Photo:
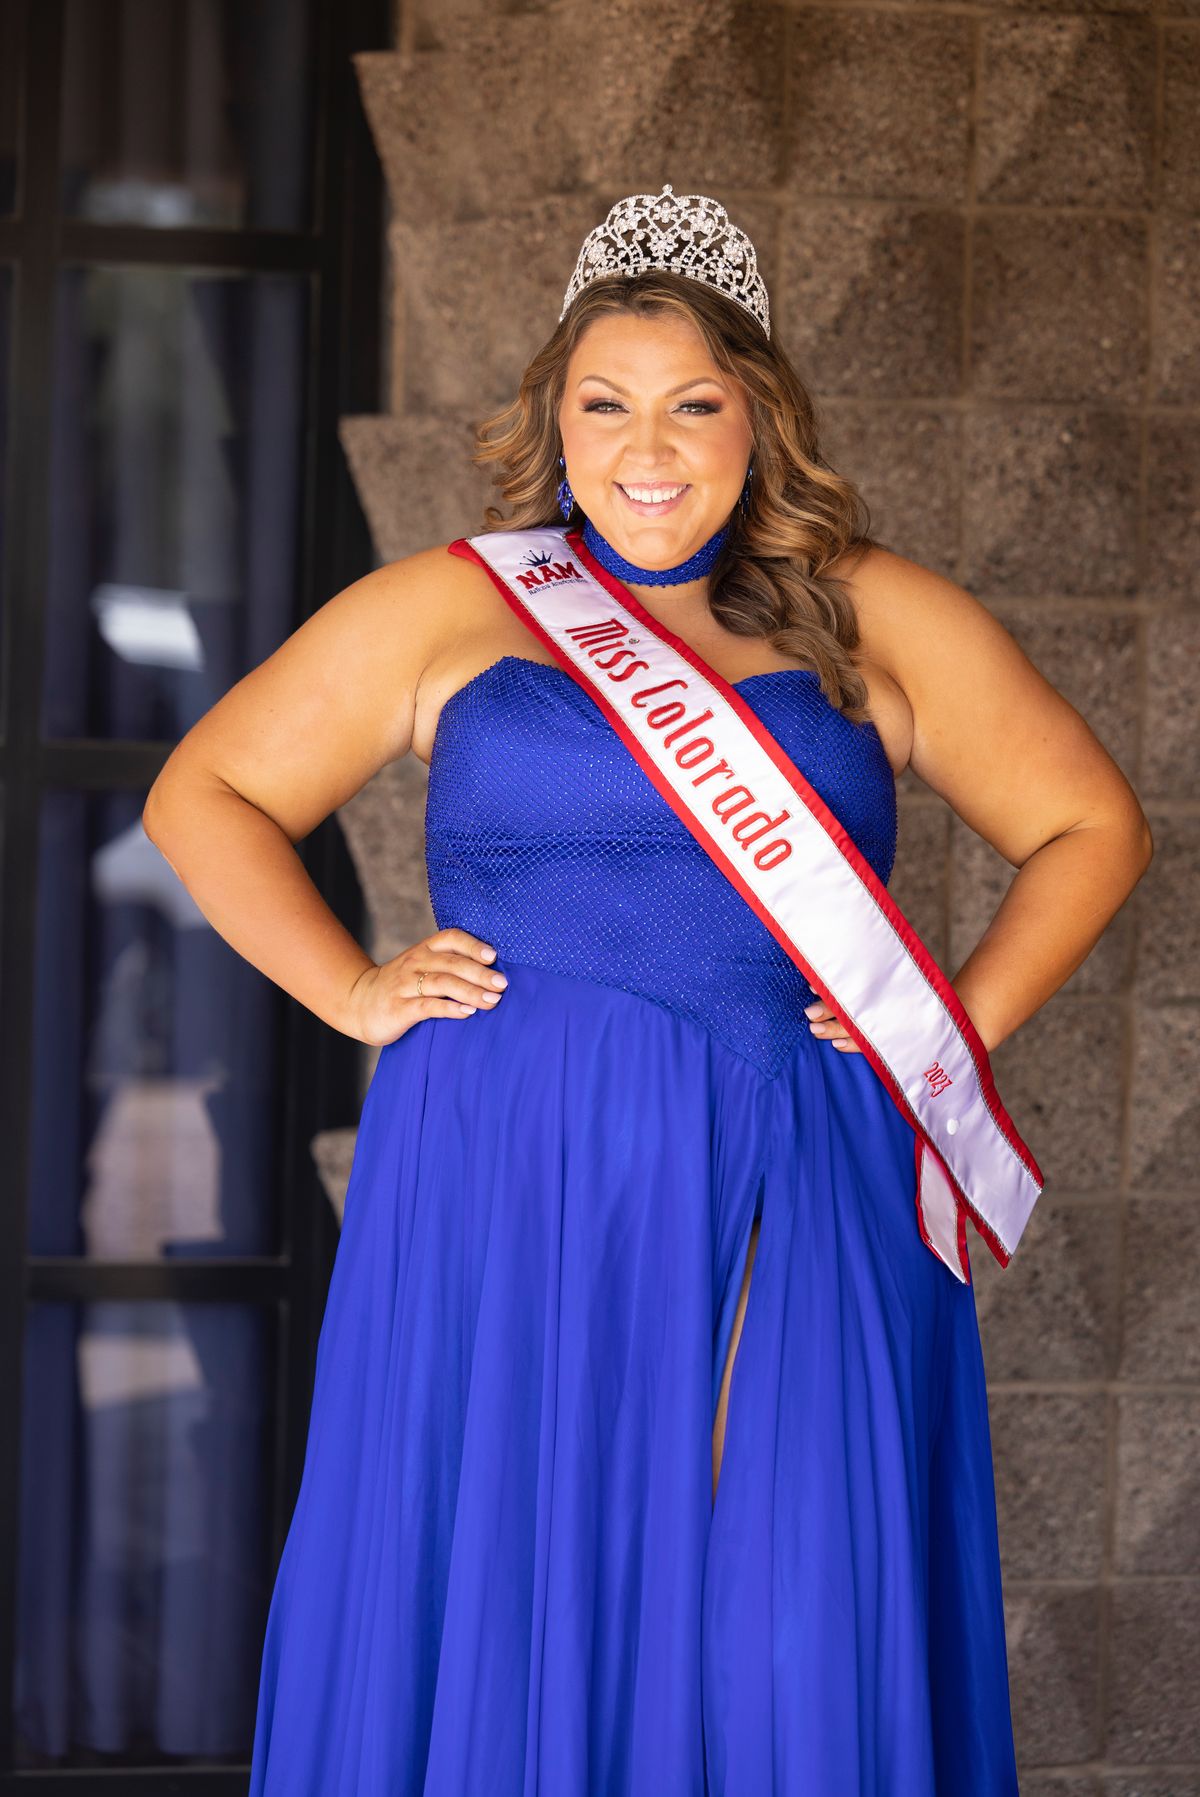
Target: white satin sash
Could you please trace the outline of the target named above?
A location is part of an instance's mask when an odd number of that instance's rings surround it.
[[[840,822],[737,692],[656,619],[590,555],[577,532],[550,526],[460,539],[479,559],[515,612],[594,699],[645,773],[846,1028],[915,1132],[916,1210],[921,1238],[961,1282],[970,1282],[965,1225],[968,1214],[998,1262],[1006,1267],[1043,1186],[1042,1174],[996,1092],[987,1050],[948,979]]]

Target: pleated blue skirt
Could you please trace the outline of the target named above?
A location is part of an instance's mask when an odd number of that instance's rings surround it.
[[[806,1033],[772,1078],[692,1021],[641,995],[505,959],[509,988],[491,1014],[424,1020],[382,1050],[365,1100],[321,1335],[303,1478],[277,1574],[263,1646],[250,1797],[1011,1797],[1017,1793],[987,1401],[974,1295],[921,1242],[915,1212],[914,1136],[866,1059]],[[733,1375],[718,1492],[712,1497],[712,1426],[754,1217],[761,1227]]]

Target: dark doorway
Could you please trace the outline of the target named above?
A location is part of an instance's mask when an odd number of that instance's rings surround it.
[[[145,1794],[245,1790],[267,1602],[302,1463],[316,1341],[338,1231],[309,1152],[314,1133],[357,1118],[359,1053],[241,960],[209,926],[140,827],[145,794],[172,746],[213,702],[329,596],[373,565],[372,549],[336,436],[339,415],[378,410],[383,191],[350,56],[389,42],[383,0],[0,0],[0,1143],[0,1788],[66,1792],[128,1768]],[[362,930],[361,900],[335,820],[304,843],[305,864],[348,928]]]

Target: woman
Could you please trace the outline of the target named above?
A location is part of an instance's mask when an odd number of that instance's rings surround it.
[[[305,1467],[266,1626],[251,1788],[254,1797],[394,1797],[415,1793],[1010,1797],[1016,1787],[987,1406],[972,1284],[919,1228],[917,1131],[865,1052],[866,1028],[834,1011],[645,767],[577,667],[488,564],[489,532],[382,567],[335,597],[204,717],[172,755],[146,805],[146,827],[220,933],[331,1026],[382,1050],[363,1111],[320,1344]],[[907,765],[1019,870],[994,920],[951,984],[978,1061],[1041,1006],[1082,961],[1149,862],[1150,830],[1131,789],[1084,722],[969,593],[871,539],[858,497],[820,456],[811,402],[776,340],[751,244],[712,200],[663,192],[622,201],[583,244],[558,327],[478,446],[513,513],[488,525],[518,532],[568,519],[559,558],[532,555],[533,574],[601,582],[614,628],[710,671],[713,702],[810,787],[848,833],[843,851],[879,902],[896,846],[895,776]],[[411,751],[430,765],[425,847],[437,931],[380,966],[345,933],[310,884],[292,846],[388,761]]]

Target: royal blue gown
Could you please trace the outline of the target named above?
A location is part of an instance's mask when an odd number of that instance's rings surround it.
[[[320,1341],[303,1478],[277,1574],[262,1656],[250,1797],[1011,1797],[1017,1792],[988,1413],[974,1295],[919,1238],[913,1135],[866,1058],[811,1035],[803,1010],[813,990],[650,782],[587,693],[564,668],[506,654],[449,697],[436,728],[425,819],[429,890],[436,920],[491,941],[510,983],[495,1010],[421,1021],[382,1050],[364,1104]],[[896,847],[896,785],[874,726],[852,724],[825,700],[815,673],[788,668],[734,683],[887,881]],[[731,1389],[718,1495],[712,1499],[712,1428],[753,1219],[761,1228]]]

